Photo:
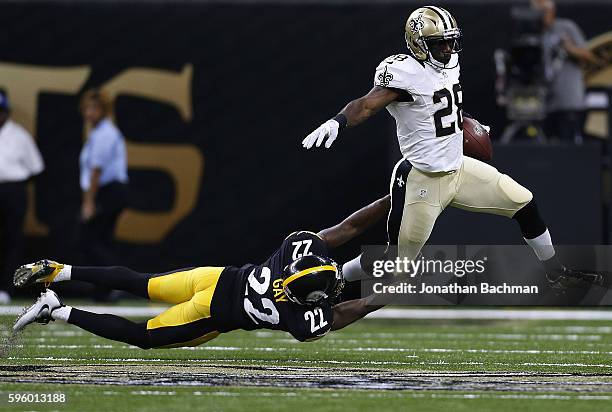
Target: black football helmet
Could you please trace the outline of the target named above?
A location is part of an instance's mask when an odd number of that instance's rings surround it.
[[[332,259],[314,255],[308,255],[298,258],[286,267],[283,272],[283,288],[288,299],[295,303],[302,305],[315,305],[326,299],[335,299],[340,293],[344,285],[344,281],[341,270],[336,263]]]

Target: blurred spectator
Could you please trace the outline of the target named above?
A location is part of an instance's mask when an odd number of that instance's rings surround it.
[[[44,164],[40,153],[31,135],[21,126],[10,119],[10,105],[6,94],[0,91],[0,208],[1,248],[4,260],[0,274],[0,303],[8,303],[11,299],[7,291],[12,288],[12,274],[22,260],[23,244],[23,227],[27,206],[26,182],[33,176],[41,173],[44,169]]]
[[[80,153],[80,185],[83,193],[81,211],[82,226],[80,243],[87,265],[104,266],[118,264],[113,249],[113,235],[118,217],[126,205],[128,176],[126,147],[123,136],[111,119],[112,105],[107,96],[101,90],[91,89],[82,96],[80,107],[82,115],[89,129],[88,137]],[[94,299],[99,300],[108,300],[110,291],[101,289],[94,292]]]
[[[546,71],[546,76],[550,82],[550,91],[547,108],[548,112],[545,125],[547,135],[566,141],[582,142],[582,130],[585,89],[583,74],[579,64],[590,62],[596,63],[597,59],[585,46],[586,42],[583,33],[573,21],[556,17],[556,7],[553,0],[532,0],[532,7],[542,12],[544,28],[543,37],[543,49]]]

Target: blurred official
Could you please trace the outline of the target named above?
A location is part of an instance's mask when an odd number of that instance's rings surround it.
[[[21,126],[10,119],[10,105],[6,94],[0,91],[0,226],[2,263],[0,277],[0,303],[8,303],[10,297],[7,291],[12,283],[10,275],[21,263],[23,248],[23,225],[27,206],[26,183],[29,178],[42,172],[45,167],[40,153],[31,135]]]
[[[112,106],[107,96],[99,90],[93,89],[86,92],[81,99],[81,113],[89,129],[86,141],[80,153],[80,185],[83,193],[81,211],[81,245],[85,260],[89,265],[100,266],[117,264],[112,244],[113,235],[118,217],[126,205],[127,195],[127,154],[123,135],[111,120]],[[107,292],[98,291],[94,297],[99,300],[105,300],[108,296]]]

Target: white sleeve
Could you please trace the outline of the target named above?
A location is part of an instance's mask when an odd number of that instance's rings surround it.
[[[40,174],[44,169],[44,163],[40,152],[38,149],[34,140],[29,133],[24,130],[22,136],[23,140],[22,144],[23,150],[23,155],[22,162],[24,166],[29,172],[30,176]]]
[[[408,79],[409,75],[404,60],[410,58],[409,56],[403,57],[406,55],[398,55],[387,58],[378,65],[374,78],[374,85],[382,87],[393,88],[403,90],[410,91],[410,87]]]

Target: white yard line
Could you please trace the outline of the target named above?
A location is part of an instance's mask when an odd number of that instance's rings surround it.
[[[575,309],[570,310],[548,309],[544,308],[540,309],[451,309],[428,308],[420,309],[397,308],[385,308],[370,314],[366,317],[372,319],[474,319],[497,320],[612,320],[612,310],[591,310]],[[115,306],[87,305],[78,308],[83,310],[98,313],[107,313],[121,316],[150,317],[158,315],[167,308],[162,306],[149,307],[143,306]],[[0,315],[18,315],[23,311],[23,307],[3,304],[0,308]]]
[[[571,310],[549,310],[545,308],[536,310],[530,309],[525,310],[521,309],[422,309],[393,308],[382,309],[367,316],[368,318],[379,319],[476,319],[499,320],[612,320],[612,311],[604,310],[585,310],[581,309]]]

